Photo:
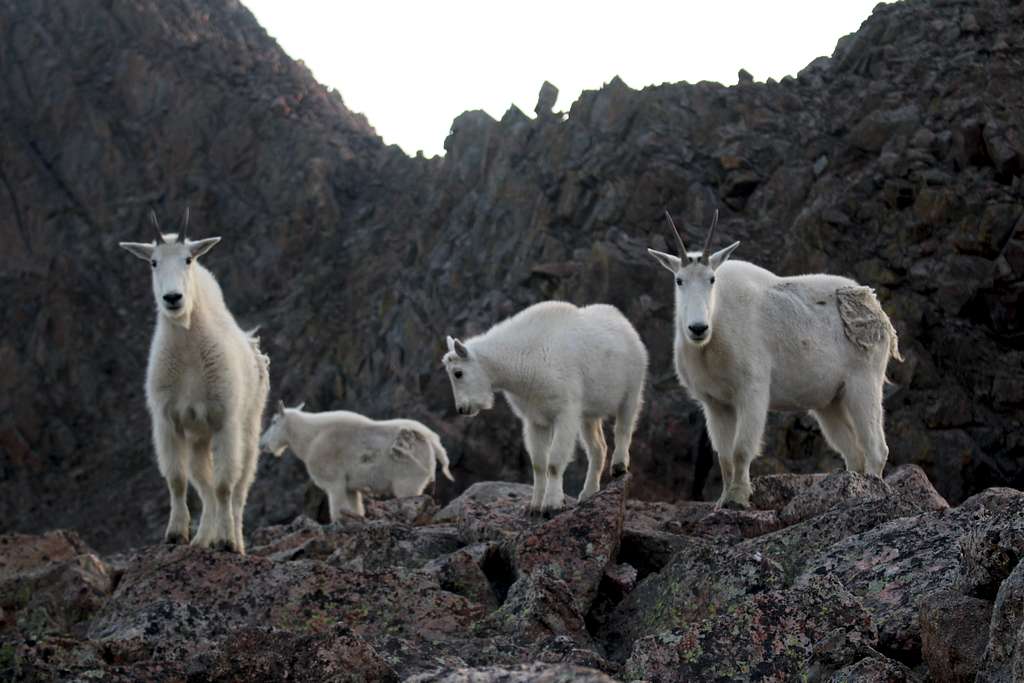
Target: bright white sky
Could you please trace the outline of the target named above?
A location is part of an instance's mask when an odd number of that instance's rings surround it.
[[[339,91],[350,110],[363,113],[387,143],[399,144],[407,153],[443,154],[443,143],[453,119],[465,110],[482,109],[499,119],[513,102],[531,117],[542,81],[548,80],[561,90],[555,111],[567,111],[583,89],[597,89],[618,74],[632,88],[669,82],[710,80],[732,85],[743,67],[758,81],[794,74],[819,55],[831,55],[839,38],[858,29],[878,0],[719,0],[633,1],[525,0],[497,3],[484,0],[360,0],[242,0],[292,58],[303,60],[320,82]]]

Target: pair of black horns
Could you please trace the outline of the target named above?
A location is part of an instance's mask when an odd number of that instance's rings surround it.
[[[180,229],[177,238],[177,243],[185,243],[187,236],[187,230],[190,214],[190,209],[186,206],[184,213]],[[157,231],[158,238],[157,243],[161,243],[165,241],[155,211],[151,209],[150,214],[150,219],[154,227]]]
[[[701,258],[704,263],[708,262],[710,255],[710,249],[715,229],[718,223],[719,211],[716,209],[705,241]],[[685,257],[687,253],[685,246],[680,234],[673,221],[667,209],[666,208],[665,214],[671,228],[675,236],[679,249],[681,257]]]

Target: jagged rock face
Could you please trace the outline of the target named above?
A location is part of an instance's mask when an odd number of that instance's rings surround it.
[[[304,399],[315,409],[348,407],[378,417],[402,414],[423,420],[442,433],[458,483],[438,482],[442,501],[480,479],[530,480],[518,425],[504,405],[469,422],[452,415],[449,381],[437,365],[445,332],[468,336],[546,297],[617,304],[633,322],[651,351],[651,381],[633,452],[634,495],[651,500],[714,495],[717,478],[697,456],[700,416],[671,373],[672,298],[670,281],[643,249],[667,246],[662,210],[671,210],[690,244],[699,244],[712,209],[722,210],[719,241],[743,240],[735,255],[786,274],[820,270],[849,275],[874,287],[900,334],[906,362],[890,368],[896,387],[886,404],[891,463],[917,462],[953,504],[986,486],[1024,484],[1024,335],[1024,239],[1022,232],[1024,5],[983,0],[913,1],[879,6],[859,32],[841,40],[833,54],[780,83],[665,85],[635,91],[618,79],[580,97],[565,118],[550,113],[532,120],[513,107],[499,122],[478,111],[455,119],[443,159],[414,159],[383,145],[370,126],[284,53],[236,2],[89,2],[76,8],[3,0],[0,4],[0,157],[0,238],[3,242],[0,359],[0,528],[31,530],[73,525],[104,551],[156,540],[166,520],[167,498],[152,459],[141,387],[153,314],[146,268],[116,248],[117,240],[147,238],[144,214],[154,205],[168,221],[190,204],[195,236],[220,234],[225,240],[205,258],[243,325],[262,324],[275,398]],[[807,417],[772,418],[758,473],[829,471],[842,467]],[[247,528],[288,521],[302,506],[302,465],[290,458],[264,462],[249,503]],[[566,491],[577,493],[584,467],[575,464]]]

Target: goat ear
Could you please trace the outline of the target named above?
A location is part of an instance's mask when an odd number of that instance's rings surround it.
[[[468,350],[460,340],[456,339],[454,341],[454,350],[458,356],[464,359],[469,359],[469,354]]]
[[[198,258],[206,253],[222,239],[219,237],[212,237],[193,242],[189,242],[188,246],[191,254],[194,258]]]
[[[674,274],[679,270],[681,260],[679,257],[675,256],[649,248],[648,251],[661,265]]]
[[[709,259],[709,264],[712,269],[716,269],[729,258],[732,252],[741,244],[737,241],[725,248],[713,254]]]
[[[284,414],[285,409],[285,405],[282,400],[279,400],[278,403],[277,408],[277,412],[282,415]]]
[[[155,248],[152,244],[128,242],[119,242],[119,246],[139,258],[147,261],[151,260],[153,252]]]

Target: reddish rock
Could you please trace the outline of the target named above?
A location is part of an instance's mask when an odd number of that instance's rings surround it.
[[[648,576],[631,591],[612,613],[601,635],[609,643],[610,655],[620,660],[628,656],[635,641],[646,636],[705,619],[709,615],[729,613],[744,597],[784,588],[784,577],[781,567],[761,554],[703,539],[691,538],[660,572]]]
[[[571,665],[534,663],[511,667],[483,667],[451,670],[419,675],[406,679],[406,683],[613,683],[614,679],[597,670]]]
[[[876,477],[845,471],[830,474],[798,492],[792,498],[779,512],[780,526],[789,526],[838,507],[854,505],[866,501],[892,496],[892,491],[884,481]]]
[[[882,656],[865,658],[854,664],[849,665],[837,671],[828,679],[828,683],[923,683],[923,678],[901,663]]]
[[[898,466],[884,478],[885,483],[889,485],[894,495],[924,511],[934,511],[948,508],[949,504],[944,497],[937,492],[924,471],[916,464]]]
[[[510,558],[517,576],[523,578],[545,568],[569,584],[576,610],[585,615],[596,596],[601,579],[617,555],[622,531],[626,492],[629,479],[628,474],[610,482],[604,489],[585,501],[563,512],[550,521],[526,531],[508,544],[506,553]]]
[[[989,628],[993,607],[991,602],[967,596],[955,591],[945,590],[928,595],[922,603],[920,611],[920,623],[922,646],[922,657],[927,666],[930,678],[937,683],[969,683],[974,681],[988,642]]]
[[[1017,683],[1024,679],[1024,562],[1018,564],[1010,575],[1005,579],[999,589],[993,608],[988,637],[988,644],[981,662],[976,680],[980,683]]]
[[[750,504],[753,509],[764,510],[781,510],[799,493],[812,486],[826,476],[825,474],[802,475],[798,474],[777,474],[753,477],[752,482],[752,492],[750,500]]]
[[[857,599],[832,578],[813,580],[801,588],[757,594],[735,603],[727,613],[644,637],[636,642],[624,670],[624,678],[664,681],[727,680],[787,681],[798,679],[808,668],[813,645],[824,636],[840,629],[874,643],[874,630],[869,616]]]

